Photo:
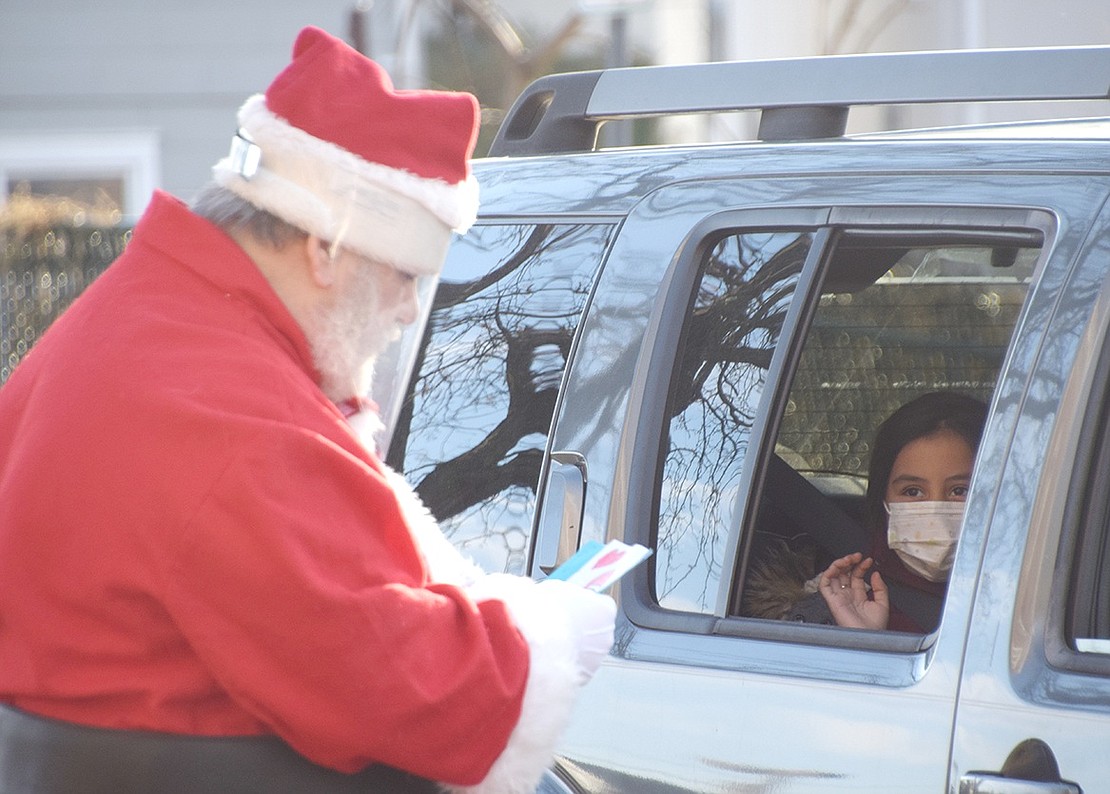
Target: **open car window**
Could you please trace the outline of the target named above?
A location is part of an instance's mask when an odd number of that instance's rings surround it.
[[[659,458],[653,587],[657,604],[666,609],[710,615],[824,623],[819,608],[809,615],[803,601],[814,594],[813,578],[834,558],[865,548],[868,535],[863,505],[872,440],[878,424],[900,405],[928,391],[952,390],[989,401],[1041,250],[1040,230],[995,230],[976,226],[837,227],[804,231],[731,230],[708,249],[701,263],[671,378]],[[800,289],[805,276],[815,288]],[[940,607],[925,604],[924,616]],[[812,276],[802,272],[811,259]]]

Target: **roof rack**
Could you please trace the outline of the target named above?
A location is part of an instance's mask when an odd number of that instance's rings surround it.
[[[663,115],[761,110],[758,139],[768,141],[836,138],[845,134],[849,107],[864,105],[1110,99],[1110,46],[1079,46],[1075,47],[931,51],[830,56],[621,68],[550,75],[534,81],[515,101],[490,148],[489,156],[521,156],[594,150],[600,125],[605,121]]]

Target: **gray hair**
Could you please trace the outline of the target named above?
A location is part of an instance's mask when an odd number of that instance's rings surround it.
[[[278,249],[288,244],[304,239],[307,233],[267,211],[257,207],[230,190],[213,182],[205,186],[194,199],[190,207],[195,214],[208,220],[227,232],[243,231],[249,234],[257,240]]]

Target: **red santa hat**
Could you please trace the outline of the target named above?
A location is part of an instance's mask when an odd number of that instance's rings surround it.
[[[478,206],[478,188],[468,166],[478,132],[478,103],[472,95],[460,92],[394,89],[387,73],[377,64],[325,31],[310,26],[301,31],[294,45],[292,62],[276,77],[264,95],[254,95],[243,104],[238,115],[240,128],[229,155],[214,166],[214,180],[257,206],[330,243],[339,244],[413,275],[435,275],[441,267],[452,232],[465,232],[474,221]]]

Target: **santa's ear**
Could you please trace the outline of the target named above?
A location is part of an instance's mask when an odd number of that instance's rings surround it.
[[[333,286],[336,280],[337,270],[336,259],[329,245],[320,238],[309,234],[304,241],[306,257],[309,270],[309,274],[316,286],[322,289],[328,289]]]

